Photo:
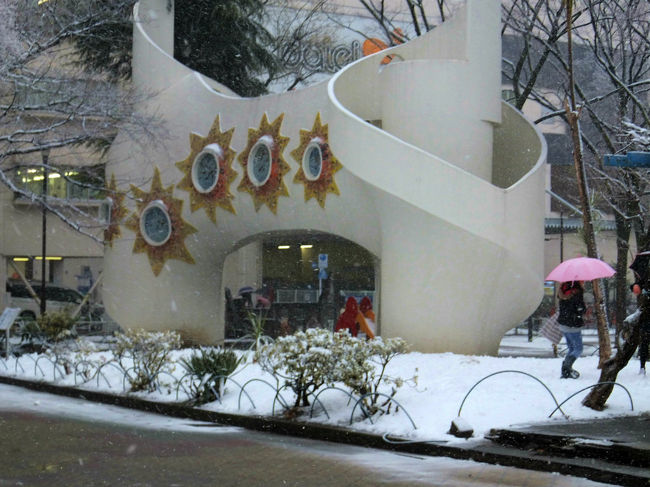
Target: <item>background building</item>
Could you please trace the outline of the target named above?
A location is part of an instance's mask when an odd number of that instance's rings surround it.
[[[110,139],[110,131],[99,117],[78,115],[77,120],[58,109],[62,103],[76,103],[83,108],[82,99],[101,102],[103,80],[89,78],[90,74],[70,66],[69,59],[74,51],[65,41],[26,66],[36,79],[31,79],[18,73],[12,83],[0,84],[0,100],[8,109],[0,119],[0,132],[3,136],[1,166],[5,184],[0,184],[0,281],[4,284],[8,279],[25,280],[41,283],[44,277],[46,283],[77,290],[83,294],[87,293],[99,277],[103,268],[103,232],[108,220],[109,205],[104,190],[104,156],[92,147],[81,144],[64,146],[63,141],[81,140],[89,134],[101,132]],[[5,306],[7,295],[0,292],[0,310]],[[44,150],[33,151],[32,146],[43,143]],[[100,292],[97,288],[92,300],[101,301]],[[45,194],[48,208],[45,212],[41,197]],[[42,248],[45,240],[45,256]]]

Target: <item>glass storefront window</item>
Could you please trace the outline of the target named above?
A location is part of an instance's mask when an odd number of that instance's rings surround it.
[[[99,172],[95,167],[89,171],[67,170],[61,170],[60,172],[48,171],[48,183],[47,188],[48,196],[65,199],[76,199],[80,200],[99,199],[104,198],[103,184],[103,179],[99,176]],[[15,182],[18,187],[24,190],[38,195],[42,194],[44,173],[42,168],[31,168],[25,167],[15,170]]]

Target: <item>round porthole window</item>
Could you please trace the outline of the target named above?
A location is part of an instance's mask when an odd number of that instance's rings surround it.
[[[156,246],[160,246],[166,243],[170,238],[172,231],[171,221],[165,205],[162,201],[158,200],[149,203],[142,213],[140,219],[140,230],[146,242],[151,245]]]
[[[262,136],[256,143],[251,150],[248,158],[247,169],[248,176],[250,180],[254,185],[259,187],[264,185],[269,179],[271,172],[273,139],[269,136]]]
[[[203,149],[196,157],[193,162],[191,175],[193,184],[196,190],[202,193],[208,193],[215,187],[218,181],[220,169],[218,164],[223,158],[223,151],[218,144],[210,144]]]
[[[302,165],[303,171],[307,179],[311,181],[317,180],[320,176],[322,171],[323,159],[322,149],[321,149],[323,141],[319,138],[314,138],[308,145],[303,155]]]

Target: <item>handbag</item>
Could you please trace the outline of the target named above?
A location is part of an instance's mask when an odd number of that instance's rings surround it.
[[[562,340],[562,336],[557,319],[559,314],[557,312],[545,320],[544,326],[540,329],[540,334],[556,345]]]

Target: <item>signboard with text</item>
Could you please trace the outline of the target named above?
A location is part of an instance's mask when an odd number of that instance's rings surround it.
[[[650,168],[650,152],[631,151],[624,154],[610,154],[604,155],[603,161],[605,166],[624,167],[635,167]]]

